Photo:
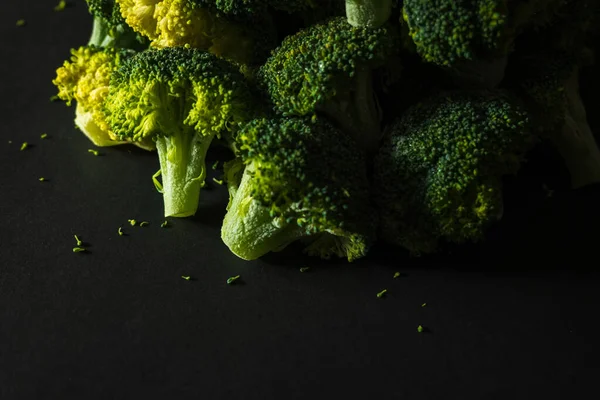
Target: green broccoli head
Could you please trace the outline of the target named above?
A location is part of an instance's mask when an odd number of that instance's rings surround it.
[[[86,0],[90,14],[94,17],[93,31],[88,44],[104,47],[110,46],[140,50],[148,46],[148,42],[127,25],[120,12],[119,7],[115,0]]]
[[[127,23],[136,31],[150,39],[152,47],[160,48],[184,46],[206,50],[235,63],[255,65],[263,62],[269,52],[275,45],[275,32],[269,16],[259,2],[230,1],[184,0],[116,0],[120,5],[120,10]]]
[[[482,237],[486,228],[502,214],[502,176],[516,172],[530,141],[528,116],[512,97],[505,92],[456,92],[442,93],[412,107],[388,128],[382,147],[375,161],[374,200],[379,208],[382,225],[382,239],[403,246],[415,254],[435,251],[440,238],[453,242],[476,241]]]
[[[109,93],[105,105],[107,121],[118,138],[138,141],[150,138],[156,142],[162,173],[165,215],[183,217],[195,214],[198,206],[200,189],[203,185],[206,174],[205,156],[214,136],[234,132],[242,122],[249,120],[254,114],[253,108],[256,103],[244,78],[233,65],[207,52],[179,47],[146,50],[125,61],[112,75]]]
[[[373,239],[375,215],[369,204],[368,187],[365,159],[353,141],[329,123],[321,119],[313,121],[309,118],[288,117],[282,118],[253,120],[242,129],[238,137],[241,157],[246,165],[241,181],[237,186],[238,179],[232,179],[234,194],[222,227],[222,237],[227,246],[239,257],[250,260],[255,259],[271,251],[276,251],[297,240],[309,242],[306,252],[325,258],[337,256],[353,260],[365,255]]]
[[[361,147],[371,150],[376,147],[381,136],[380,131],[381,116],[372,83],[372,71],[382,65],[395,53],[397,46],[397,33],[391,26],[374,29],[351,26],[344,17],[337,17],[314,25],[291,36],[286,37],[281,44],[258,72],[258,80],[277,113],[284,116],[315,116],[319,114],[325,115],[344,131],[354,137]]]

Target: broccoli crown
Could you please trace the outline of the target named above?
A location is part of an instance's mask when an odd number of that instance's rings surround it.
[[[275,111],[283,115],[295,115],[299,116],[314,115],[319,107],[335,99],[348,100],[344,96],[351,86],[350,82],[358,73],[361,68],[365,69],[374,68],[384,63],[388,56],[395,52],[397,35],[393,28],[385,27],[374,29],[351,26],[344,17],[336,17],[316,24],[291,36],[286,37],[258,72],[258,79],[274,106]]]
[[[249,89],[239,71],[230,63],[204,51],[180,48],[151,49],[138,53],[124,62],[112,75],[108,99],[106,103],[107,119],[115,132],[120,137],[140,140],[147,137],[166,136],[183,131],[195,132],[207,136],[216,135],[229,130],[235,130],[239,122],[247,120],[252,113],[252,104]]]
[[[528,116],[506,92],[451,92],[435,96],[408,109],[389,129],[375,163],[375,201],[380,209],[384,239],[402,245],[415,252],[429,252],[435,249],[439,237],[458,243],[481,238],[486,228],[502,211],[501,180],[502,175],[516,172],[520,164],[521,156],[530,140]]]
[[[251,164],[253,171],[250,196],[259,204],[267,209],[272,218],[303,228],[308,235],[326,232],[348,239],[349,258],[353,259],[365,254],[372,235],[373,216],[370,212],[365,160],[353,141],[322,119],[313,122],[309,119],[292,117],[283,119],[257,119],[244,126],[238,138],[240,145],[240,153],[246,164]],[[333,250],[329,247],[320,251],[322,256]]]
[[[119,0],[123,16],[134,29],[150,39],[153,47],[166,47],[187,46],[207,50],[229,60],[245,64],[253,64],[262,62],[274,46],[275,34],[272,23],[267,13],[258,13],[260,2],[228,1],[181,0]]]
[[[89,44],[104,46],[110,46],[141,49],[147,46],[147,41],[141,37],[128,25],[121,14],[119,6],[115,0],[86,0],[90,14],[94,17],[94,29]]]
[[[58,97],[70,104],[74,99],[82,109],[92,114],[94,120],[101,130],[108,132],[109,127],[105,120],[104,108],[104,102],[108,95],[111,75],[124,60],[132,56],[133,52],[111,48],[102,48],[93,46],[83,46],[77,49],[71,49],[71,59],[64,62],[63,66],[57,69],[57,75],[53,82],[59,90]]]
[[[443,66],[451,66],[460,60],[473,60],[482,52],[489,52],[498,48],[508,16],[506,0],[404,0],[403,17],[408,25],[409,33],[415,44],[418,52],[424,60]]]
[[[125,20],[121,14],[118,5],[116,4],[116,0],[86,0],[90,14],[95,18],[99,19],[109,27],[109,30],[114,36],[115,30],[126,26]]]

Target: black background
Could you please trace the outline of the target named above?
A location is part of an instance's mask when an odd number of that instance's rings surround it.
[[[162,202],[149,177],[159,168],[156,155],[128,147],[102,149],[98,158],[86,151],[93,146],[73,127],[74,108],[49,102],[55,70],[69,55],[69,49],[86,43],[92,25],[83,0],[60,12],[52,12],[57,0],[21,0],[0,6],[0,117],[0,399],[210,399],[392,398],[397,399],[565,399],[598,396],[597,381],[600,376],[598,337],[599,274],[592,269],[597,263],[600,189],[596,186],[572,192],[565,191],[564,169],[553,152],[542,146],[532,153],[531,160],[518,177],[507,179],[506,218],[482,245],[450,249],[451,254],[413,259],[395,250],[378,245],[368,258],[352,264],[336,261],[327,263],[302,257],[294,249],[249,263],[232,256],[219,237],[227,193],[215,184],[203,193],[197,217],[173,221],[170,228],[161,230]],[[595,72],[585,71],[584,93],[588,98],[600,89]],[[74,233],[90,245],[86,254],[73,254]],[[129,227],[127,219],[148,220],[148,227]],[[227,277],[240,274],[243,284],[227,286]],[[386,287],[390,295],[380,300],[375,294]],[[33,145],[25,151],[18,151],[24,140]],[[27,19],[26,27],[14,26],[19,18]],[[556,190],[549,198],[542,184]],[[302,266],[312,266],[309,272],[299,273]],[[417,334],[419,323],[429,330]],[[116,235],[120,225],[128,235]],[[391,279],[396,270],[404,276]]]

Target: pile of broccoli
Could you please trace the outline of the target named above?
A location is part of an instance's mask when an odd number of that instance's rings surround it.
[[[488,229],[503,217],[503,179],[518,172],[529,150],[542,141],[552,144],[564,160],[574,188],[600,182],[600,155],[579,94],[579,72],[594,62],[593,44],[600,26],[600,2],[592,0],[86,0],[94,23],[88,43],[74,50],[54,79],[59,98],[69,104],[76,101],[75,124],[97,146],[132,144],[157,153],[161,169],[151,178],[163,198],[166,217],[188,217],[202,211],[200,200],[207,174],[206,153],[218,145],[227,145],[231,159],[223,164],[224,178],[230,197],[222,227],[222,241],[239,257],[250,261],[297,242],[309,254],[324,258],[339,257],[352,261],[365,256],[377,239],[404,248],[414,255],[438,252],[442,243],[478,242],[484,238]]]

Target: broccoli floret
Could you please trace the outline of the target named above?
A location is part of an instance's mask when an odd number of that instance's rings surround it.
[[[504,92],[451,92],[439,94],[413,106],[387,129],[383,145],[375,160],[374,183],[374,200],[380,211],[382,239],[394,244],[403,246],[415,254],[434,252],[440,239],[458,243],[481,240],[487,227],[502,215],[502,176],[516,172],[519,167],[522,155],[529,147],[530,137],[528,116],[513,97]]]
[[[344,17],[337,17],[319,23],[286,38],[267,61],[259,70],[257,79],[278,114],[285,116],[310,116],[325,115],[346,133],[352,136],[368,154],[376,151],[381,135],[381,114],[373,85],[373,70],[384,64],[397,49],[397,32],[390,26],[375,29],[355,27],[351,26]]]
[[[274,26],[268,14],[260,11],[263,7],[252,7],[257,3],[239,1],[173,0],[117,0],[123,17],[132,28],[151,40],[151,46],[159,48],[183,46],[206,50],[235,63],[255,65],[262,63],[275,44],[275,35]]]
[[[524,33],[516,42],[516,48],[508,68],[506,80],[503,85],[517,93],[524,101],[531,115],[536,134],[550,141],[561,155],[571,176],[571,185],[576,188],[600,181],[600,152],[587,120],[586,111],[579,93],[579,70],[593,62],[593,57],[587,43],[590,31],[596,27],[600,11],[598,2],[591,0],[564,0],[562,7],[555,12],[554,18],[541,29]]]
[[[246,166],[239,186],[236,178],[230,180],[234,190],[222,228],[222,238],[231,251],[241,258],[249,260],[255,259],[271,251],[277,251],[298,240],[308,243],[306,250],[308,254],[328,258],[332,256],[345,257],[351,261],[365,255],[373,239],[376,219],[369,201],[365,159],[353,141],[329,123],[321,119],[313,121],[309,118],[291,117],[253,120],[242,129],[238,137],[241,156]]]
[[[124,62],[112,75],[108,97],[105,103],[108,123],[119,138],[136,141],[151,139],[155,141],[161,167],[165,216],[184,217],[194,215],[199,204],[199,193],[206,175],[205,155],[214,137],[228,132],[235,131],[240,123],[251,119],[255,102],[243,77],[233,64],[201,50],[180,48],[150,49],[137,54]]]
[[[148,46],[148,42],[129,27],[122,16],[118,5],[115,0],[86,0],[90,14],[93,16],[93,30],[88,45],[94,45],[103,47],[112,46],[122,48],[131,48],[136,50],[140,50]]]
[[[555,6],[560,0],[527,0],[523,1],[503,0],[404,0],[402,14],[416,50],[424,61],[438,65],[456,79],[459,85],[487,88],[497,87],[503,79],[509,55],[513,48],[514,39],[527,27],[540,26],[546,23]]]
[[[105,119],[104,102],[108,94],[111,73],[126,59],[133,55],[132,51],[113,48],[106,48],[90,45],[71,50],[72,57],[56,70],[57,77],[51,82],[58,88],[58,98],[65,101],[70,106],[73,100],[77,101],[75,124],[96,146],[102,147],[122,144],[127,142],[119,140],[111,130]],[[153,144],[144,141],[136,144],[140,147],[147,149],[153,149]]]

